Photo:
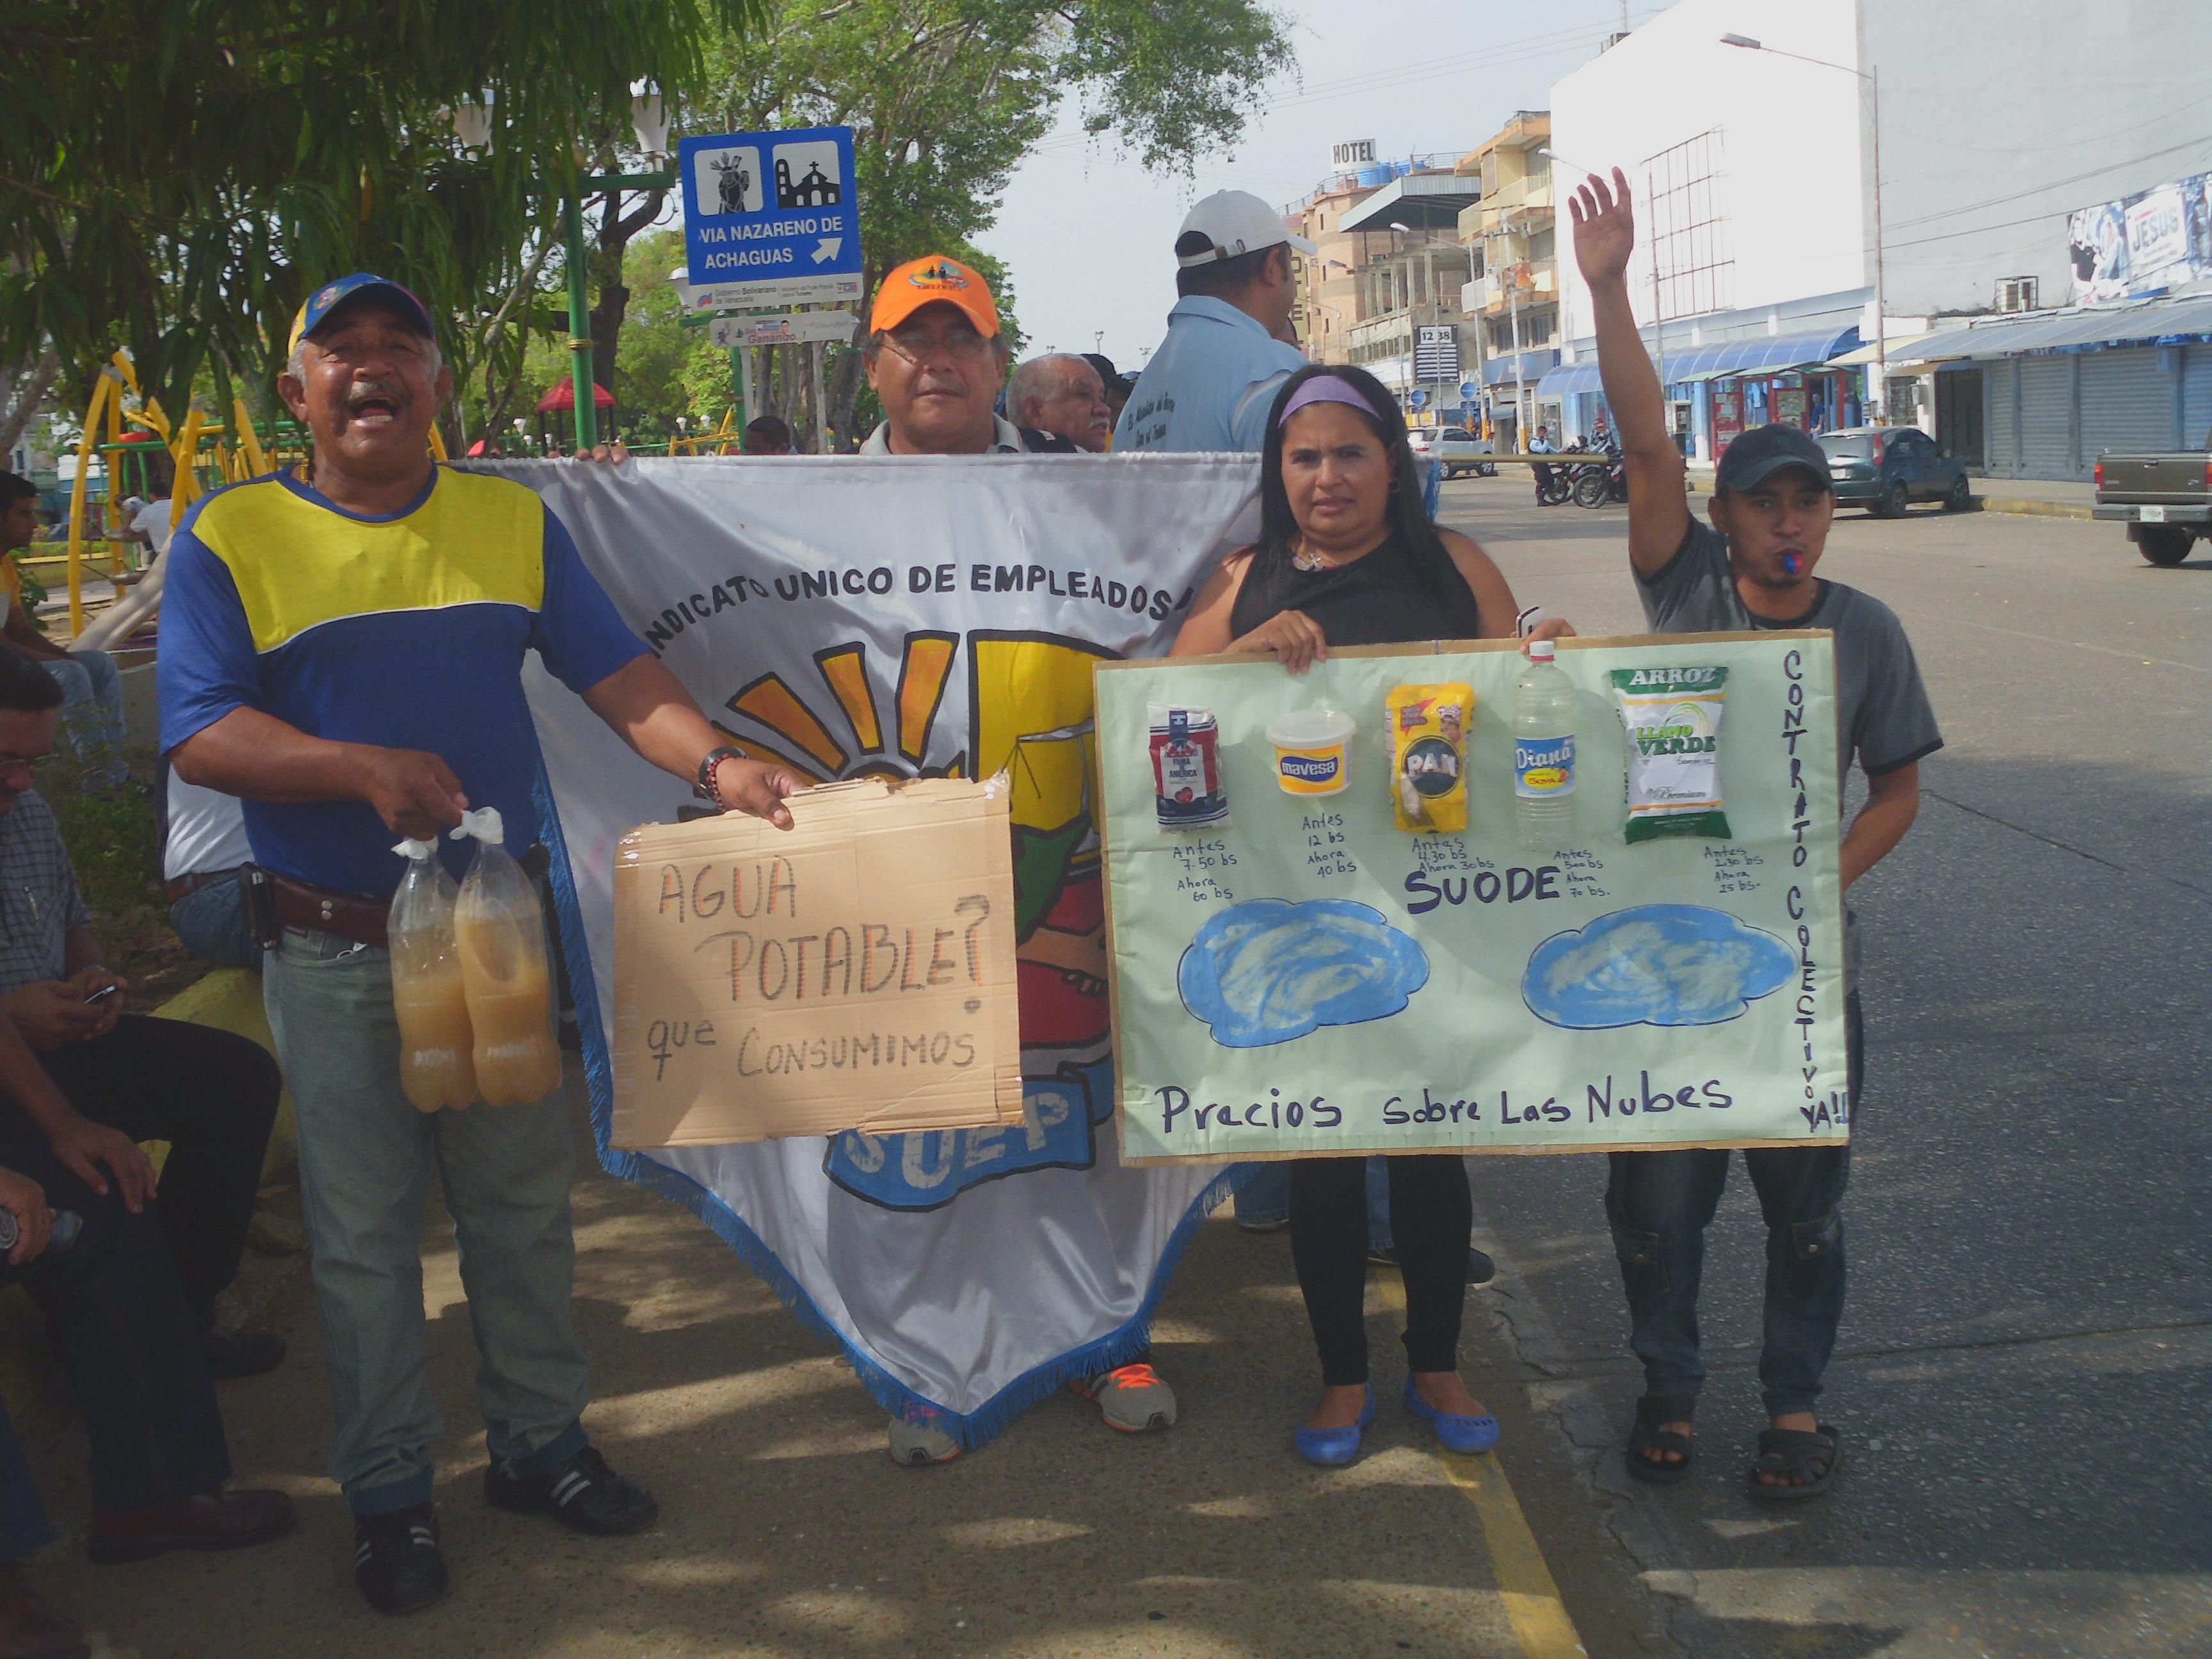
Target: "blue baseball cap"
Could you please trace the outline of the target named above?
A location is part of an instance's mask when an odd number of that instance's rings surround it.
[[[365,294],[376,293],[387,298],[424,337],[435,340],[436,330],[428,310],[422,301],[403,285],[368,272],[357,272],[339,278],[316,289],[297,313],[287,346],[288,356],[342,305]]]

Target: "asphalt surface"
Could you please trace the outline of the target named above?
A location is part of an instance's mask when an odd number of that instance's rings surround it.
[[[883,1417],[841,1363],[689,1215],[590,1170],[578,1182],[578,1323],[595,1365],[595,1439],[663,1500],[661,1523],[640,1539],[592,1541],[483,1506],[469,1322],[449,1233],[432,1217],[424,1252],[434,1382],[448,1421],[436,1490],[456,1589],[440,1607],[400,1624],[368,1613],[349,1583],[350,1524],[323,1467],[329,1408],[311,1302],[298,1256],[251,1258],[255,1320],[289,1330],[295,1354],[276,1373],[221,1388],[240,1481],[293,1492],[301,1531],[246,1554],[91,1568],[72,1539],[34,1562],[33,1581],[94,1632],[100,1655],[933,1656],[1553,1659],[1574,1644],[1543,1639],[1553,1583],[1589,1655],[2174,1659],[2212,1652],[2212,1309],[2204,1206],[2212,927],[2212,558],[2156,571],[2103,525],[1917,510],[1907,521],[1839,520],[1823,569],[1891,603],[1915,641],[1949,745],[1923,766],[1923,810],[1907,842],[1853,892],[1866,927],[1870,1066],[1847,1216],[1853,1291],[1822,1417],[1845,1431],[1844,1473],[1826,1501],[1775,1512],[1741,1492],[1753,1435],[1761,1228],[1740,1175],[1713,1230],[1704,1310],[1711,1376],[1692,1478],[1662,1491],[1628,1480],[1618,1449],[1637,1393],[1595,1158],[1471,1159],[1480,1229],[1501,1277],[1470,1299],[1466,1373],[1504,1425],[1495,1458],[1443,1460],[1386,1400],[1358,1466],[1328,1474],[1298,1464],[1286,1442],[1315,1386],[1310,1341],[1285,1237],[1204,1227],[1161,1309],[1153,1359],[1180,1395],[1182,1420],[1165,1435],[1117,1436],[1072,1397],[1042,1403],[984,1451],[927,1472],[896,1469],[883,1455]],[[1513,477],[1447,485],[1444,517],[1485,541],[1516,589],[1594,633],[1640,631],[1619,509],[1536,508]],[[66,1534],[86,1516],[82,1434],[67,1419],[32,1437],[40,1486]],[[1392,1285],[1378,1276],[1369,1306],[1380,1376],[1393,1377]]]
[[[1471,1160],[1479,1215],[1503,1264],[1499,1289],[1480,1304],[1577,1467],[1576,1502],[1553,1492],[1536,1526],[1590,1648],[1712,1656],[2133,1656],[2212,1653],[2212,1261],[2204,1226],[2212,955],[2212,557],[2155,570],[2109,526],[1918,508],[1900,522],[1842,515],[1820,571],[1882,598],[1909,630],[1948,743],[1920,769],[1924,802],[1910,836],[1851,893],[1865,928],[1869,1074],[1846,1206],[1851,1296],[1820,1417],[1844,1431],[1844,1474],[1827,1501],[1777,1510],[1741,1491],[1761,1415],[1755,1378],[1765,1231],[1739,1164],[1711,1237],[1702,1306],[1709,1377],[1694,1474],[1677,1488],[1629,1480],[1619,1450],[1642,1379],[1631,1357],[1596,1163],[1575,1158]],[[1525,604],[1541,602],[1591,633],[1642,629],[1625,555],[1625,510],[1535,507],[1523,482],[1504,478],[1448,485],[1443,516],[1486,545]]]

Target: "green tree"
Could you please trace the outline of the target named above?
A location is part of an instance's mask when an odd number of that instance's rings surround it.
[[[869,292],[893,265],[933,251],[969,260],[987,274],[1010,318],[1014,309],[1007,272],[978,253],[973,240],[993,224],[1012,172],[1073,99],[1084,130],[1163,173],[1188,172],[1199,156],[1235,141],[1265,82],[1293,63],[1282,18],[1250,0],[778,0],[762,27],[719,35],[683,113],[687,131],[710,133],[809,125],[853,125]],[[857,404],[864,391],[858,352],[831,349],[828,418],[848,448],[860,435]],[[771,383],[765,402],[812,428],[801,374]],[[793,369],[798,352],[771,353]]]
[[[0,366],[36,366],[51,348],[70,387],[84,384],[116,345],[130,347],[143,385],[177,413],[202,371],[266,390],[282,363],[293,315],[314,281],[356,268],[373,268],[415,286],[449,322],[441,344],[465,380],[484,356],[520,351],[514,324],[545,275],[542,244],[556,191],[583,167],[613,161],[628,131],[631,81],[647,77],[679,90],[701,75],[702,41],[738,39],[760,15],[765,0],[475,0],[464,7],[410,0],[12,0],[0,16]],[[444,111],[490,91],[495,135],[488,150],[463,153]]]

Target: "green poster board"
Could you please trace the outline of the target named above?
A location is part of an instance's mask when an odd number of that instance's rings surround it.
[[[1096,685],[1121,1147],[1131,1164],[1446,1149],[1489,1152],[1815,1145],[1849,1138],[1832,641],[1824,631],[1561,641],[1558,661],[1576,686],[1577,806],[1571,844],[1531,852],[1516,837],[1511,708],[1523,658],[1510,641],[1342,650],[1298,678],[1271,662],[1217,658],[1101,664]],[[1729,836],[1625,840],[1627,747],[1611,672],[1727,669],[1717,762]],[[1475,699],[1462,738],[1468,815],[1464,834],[1398,829],[1385,697],[1402,684],[1465,683]],[[1202,828],[1163,828],[1152,750],[1154,704],[1211,711],[1227,822]],[[1352,716],[1345,787],[1331,796],[1285,793],[1268,726],[1290,713],[1328,709]]]

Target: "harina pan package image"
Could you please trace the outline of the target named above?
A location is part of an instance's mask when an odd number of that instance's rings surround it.
[[[1468,824],[1464,747],[1475,701],[1471,686],[1463,683],[1399,685],[1386,696],[1386,724],[1391,750],[1391,796],[1396,827],[1403,831],[1461,833]]]

